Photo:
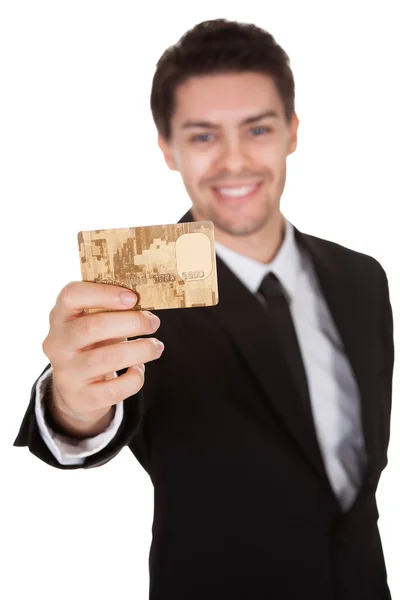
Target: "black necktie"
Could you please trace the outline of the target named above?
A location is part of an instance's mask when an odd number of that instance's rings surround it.
[[[277,277],[273,273],[269,273],[263,280],[258,291],[265,298],[267,305],[267,309],[271,317],[271,325],[275,331],[283,354],[301,395],[302,403],[308,414],[308,416],[312,416],[308,384],[302,356],[288,303],[281,284]]]

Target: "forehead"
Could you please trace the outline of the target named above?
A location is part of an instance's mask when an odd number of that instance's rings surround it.
[[[250,115],[273,110],[283,116],[284,108],[273,79],[265,74],[251,73],[235,73],[233,74],[220,74],[192,77],[176,89],[175,96],[175,108],[172,120],[172,125],[178,125],[182,121],[188,119],[201,119],[221,123],[246,119]]]

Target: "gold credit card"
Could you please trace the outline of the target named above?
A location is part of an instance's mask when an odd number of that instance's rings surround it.
[[[138,302],[133,310],[150,310],[215,306],[218,302],[218,292],[214,232],[214,224],[209,221],[188,223],[83,231],[78,234],[78,240],[82,281],[103,283],[117,285],[133,290],[138,296]]]

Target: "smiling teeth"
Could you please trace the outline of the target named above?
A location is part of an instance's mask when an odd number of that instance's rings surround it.
[[[257,185],[253,185],[251,186],[245,186],[234,188],[218,188],[218,190],[220,194],[228,197],[236,198],[240,197],[245,196],[252,192],[256,189]]]

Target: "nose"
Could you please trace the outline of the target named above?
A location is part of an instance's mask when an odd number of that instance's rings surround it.
[[[225,140],[222,146],[221,159],[221,163],[225,170],[234,173],[240,173],[247,170],[249,167],[249,158],[244,143],[237,139],[231,139],[229,140]]]

